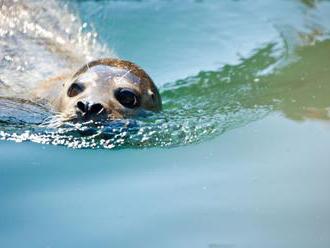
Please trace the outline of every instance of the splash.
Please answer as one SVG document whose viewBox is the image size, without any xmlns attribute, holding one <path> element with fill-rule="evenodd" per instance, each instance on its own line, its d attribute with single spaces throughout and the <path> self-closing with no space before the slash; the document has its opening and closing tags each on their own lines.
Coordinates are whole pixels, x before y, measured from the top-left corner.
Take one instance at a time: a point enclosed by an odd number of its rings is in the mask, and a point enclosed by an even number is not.
<svg viewBox="0 0 330 248">
<path fill-rule="evenodd" d="M 136 147 L 168 147 L 193 143 L 215 136 L 235 127 L 241 126 L 263 117 L 272 110 L 272 106 L 252 105 L 246 104 L 258 94 L 259 88 L 255 79 L 258 73 L 266 69 L 279 59 L 272 57 L 276 50 L 274 43 L 258 51 L 252 56 L 238 65 L 232 66 L 227 65 L 217 72 L 202 72 L 195 76 L 166 85 L 161 90 L 164 108 L 162 113 L 133 120 L 127 120 L 104 123 L 68 124 L 61 128 L 51 129 L 38 125 L 32 126 L 30 121 L 24 121 L 18 118 L 24 116 L 21 111 L 13 122 L 7 122 L 1 126 L 7 131 L 0 132 L 0 140 L 29 141 L 45 144 L 63 145 L 75 148 L 103 148 Z M 25 106 L 29 105 L 25 101 L 23 110 L 26 115 L 30 115 Z M 18 104 L 12 105 L 14 113 Z M 18 127 L 17 123 L 22 123 Z M 44 122 L 45 118 L 39 124 Z"/>
<path fill-rule="evenodd" d="M 306 71 L 305 60 L 313 61 L 309 54 L 318 54 L 317 61 L 324 60 L 324 65 L 330 65 L 324 51 L 329 51 L 329 42 L 324 39 L 322 41 L 317 37 L 325 37 L 319 28 L 306 32 L 295 32 L 295 37 L 301 37 L 300 42 L 303 51 L 291 55 L 296 49 L 291 47 L 292 40 L 285 29 L 279 29 L 284 42 L 270 42 L 261 46 L 235 65 L 225 65 L 215 71 L 203 71 L 193 76 L 164 85 L 161 89 L 164 110 L 160 113 L 132 120 L 121 120 L 105 123 L 66 124 L 58 128 L 52 128 L 46 125 L 53 114 L 43 107 L 24 99 L 24 94 L 36 82 L 46 77 L 52 76 L 63 68 L 71 68 L 85 63 L 93 58 L 112 56 L 112 52 L 97 41 L 97 35 L 90 26 L 80 21 L 78 17 L 69 11 L 68 7 L 54 0 L 47 1 L 47 12 L 39 2 L 32 1 L 0 1 L 2 10 L 0 14 L 0 52 L 3 56 L 0 62 L 1 77 L 0 82 L 0 140 L 8 140 L 18 142 L 30 141 L 45 144 L 60 145 L 72 148 L 121 148 L 170 147 L 195 143 L 212 138 L 230 130 L 263 118 L 274 111 L 281 111 L 287 116 L 294 116 L 302 105 L 292 109 L 293 97 L 299 92 L 292 82 L 301 82 L 301 72 Z M 329 69 L 327 67 L 314 69 L 314 77 Z M 304 94 L 308 97 L 315 92 L 312 84 L 307 84 L 310 94 Z M 325 109 L 330 103 L 326 102 L 318 105 Z M 326 88 L 325 81 L 320 82 L 320 87 Z"/>
<path fill-rule="evenodd" d="M 24 93 L 32 88 L 37 82 L 66 72 L 79 67 L 83 64 L 90 60 L 104 56 L 113 56 L 112 52 L 97 41 L 97 33 L 93 31 L 89 25 L 81 22 L 79 18 L 68 10 L 67 6 L 55 0 L 44 1 L 22 0 L 0 0 L 0 68 L 1 72 L 0 81 L 0 96 L 19 96 L 24 97 Z"/>
</svg>

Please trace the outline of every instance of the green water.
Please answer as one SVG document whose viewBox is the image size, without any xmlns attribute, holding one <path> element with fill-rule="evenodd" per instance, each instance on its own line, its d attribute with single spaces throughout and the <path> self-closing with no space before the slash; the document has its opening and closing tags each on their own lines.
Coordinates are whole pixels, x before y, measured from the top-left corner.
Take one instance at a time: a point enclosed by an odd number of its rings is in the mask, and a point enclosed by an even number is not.
<svg viewBox="0 0 330 248">
<path fill-rule="evenodd" d="M 203 247 L 211 248 L 250 247 L 330 247 L 330 201 L 328 196 L 330 168 L 329 142 L 330 42 L 329 37 L 330 15 L 330 1 L 179 1 L 71 1 L 69 7 L 85 21 L 92 24 L 99 35 L 99 41 L 114 49 L 120 57 L 136 61 L 150 73 L 160 88 L 164 102 L 164 111 L 160 117 L 154 117 L 142 123 L 147 130 L 141 134 L 132 133 L 120 149 L 72 149 L 62 146 L 37 144 L 29 141 L 18 143 L 11 141 L 0 141 L 0 247 Z M 21 140 L 11 133 L 21 131 L 21 125 L 16 130 L 6 122 L 0 125 L 14 141 Z M 137 149 L 143 138 L 149 138 L 143 145 L 144 149 Z M 57 137 L 68 138 L 66 133 L 56 133 Z M 85 138 L 84 143 L 90 144 L 96 141 Z"/>
</svg>

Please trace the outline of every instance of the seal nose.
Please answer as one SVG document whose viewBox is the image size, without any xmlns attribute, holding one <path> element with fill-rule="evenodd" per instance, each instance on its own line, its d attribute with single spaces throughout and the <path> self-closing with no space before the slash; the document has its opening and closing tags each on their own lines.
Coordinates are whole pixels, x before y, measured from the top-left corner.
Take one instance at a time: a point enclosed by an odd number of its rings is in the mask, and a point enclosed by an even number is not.
<svg viewBox="0 0 330 248">
<path fill-rule="evenodd" d="M 104 109 L 104 106 L 102 104 L 98 103 L 86 102 L 78 101 L 77 104 L 77 108 L 82 112 L 86 114 L 97 114 L 101 113 Z"/>
</svg>

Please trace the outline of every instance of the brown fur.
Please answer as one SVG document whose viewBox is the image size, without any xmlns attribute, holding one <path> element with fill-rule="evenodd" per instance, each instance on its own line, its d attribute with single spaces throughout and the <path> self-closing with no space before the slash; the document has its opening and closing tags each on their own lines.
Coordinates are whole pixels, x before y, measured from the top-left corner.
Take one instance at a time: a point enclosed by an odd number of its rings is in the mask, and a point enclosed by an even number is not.
<svg viewBox="0 0 330 248">
<path fill-rule="evenodd" d="M 103 58 L 105 59 L 101 59 L 90 62 L 79 69 L 73 76 L 73 78 L 74 78 L 85 72 L 90 68 L 97 65 L 109 65 L 109 66 L 121 68 L 129 70 L 135 75 L 141 79 L 144 83 L 143 86 L 145 86 L 150 89 L 157 94 L 155 96 L 159 101 L 159 108 L 153 110 L 157 111 L 161 110 L 162 106 L 161 102 L 161 98 L 157 88 L 156 87 L 153 81 L 145 71 L 135 64 L 129 61 L 117 59 Z M 152 107 L 151 105 L 150 108 Z"/>
<path fill-rule="evenodd" d="M 94 98 L 98 99 L 102 98 L 102 102 L 109 114 L 112 113 L 110 119 L 113 118 L 117 119 L 135 115 L 139 113 L 139 110 L 143 109 L 156 112 L 162 109 L 161 97 L 155 85 L 152 80 L 146 72 L 138 66 L 131 62 L 117 59 L 100 59 L 91 62 L 83 66 L 75 73 L 58 76 L 42 82 L 34 91 L 33 95 L 35 100 L 48 105 L 56 112 L 64 115 L 64 119 L 69 116 L 74 118 L 77 101 L 88 98 L 94 94 Z M 103 84 L 103 82 L 108 82 L 107 79 L 100 75 L 94 83 L 98 82 L 101 84 L 92 84 L 87 87 L 98 87 L 96 91 L 87 91 L 80 97 L 68 97 L 67 94 L 68 87 L 77 79 L 78 79 L 94 67 L 94 66 L 103 65 L 126 70 L 138 78 L 140 83 L 136 84 L 132 83 L 132 86 L 126 84 L 126 87 L 132 87 L 140 93 L 142 98 L 141 105 L 137 110 L 124 108 L 113 96 L 112 90 L 119 86 L 115 83 L 109 88 L 108 83 Z M 112 73 L 110 69 L 108 73 Z M 107 94 L 112 94 L 108 96 Z"/>
</svg>

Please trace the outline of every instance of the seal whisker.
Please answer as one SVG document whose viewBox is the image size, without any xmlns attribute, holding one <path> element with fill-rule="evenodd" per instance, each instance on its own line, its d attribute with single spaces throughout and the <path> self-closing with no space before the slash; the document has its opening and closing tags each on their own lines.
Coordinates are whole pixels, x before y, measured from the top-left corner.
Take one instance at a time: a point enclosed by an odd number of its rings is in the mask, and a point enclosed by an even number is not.
<svg viewBox="0 0 330 248">
<path fill-rule="evenodd" d="M 51 117 L 45 120 L 41 125 L 42 126 L 48 128 L 57 128 L 61 126 L 69 121 L 74 119 L 75 115 L 75 113 L 74 112 L 70 112 L 68 113 L 53 113 L 55 114 Z"/>
<path fill-rule="evenodd" d="M 120 81 L 123 80 L 124 77 L 130 73 L 131 73 L 132 69 L 130 69 L 126 72 L 125 73 L 125 74 L 120 77 L 118 81 L 118 82 L 122 82 Z"/>
<path fill-rule="evenodd" d="M 58 127 L 63 123 L 57 115 L 56 115 L 51 118 L 47 120 L 46 120 L 41 124 L 40 125 L 41 127 L 52 128 L 56 128 Z"/>
<path fill-rule="evenodd" d="M 100 109 L 99 113 L 98 111 L 96 115 L 99 115 L 105 110 L 103 106 L 102 109 Z"/>
</svg>

